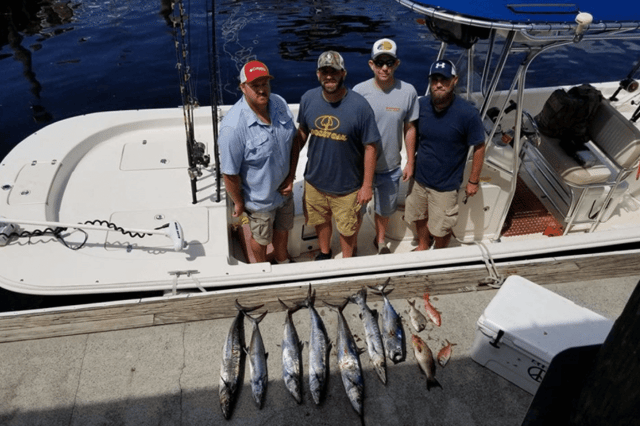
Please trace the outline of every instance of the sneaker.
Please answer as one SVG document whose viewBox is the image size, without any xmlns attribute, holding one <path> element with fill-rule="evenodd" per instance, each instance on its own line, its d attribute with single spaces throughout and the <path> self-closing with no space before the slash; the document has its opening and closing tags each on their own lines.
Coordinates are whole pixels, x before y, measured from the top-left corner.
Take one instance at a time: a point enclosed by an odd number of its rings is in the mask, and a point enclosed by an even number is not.
<svg viewBox="0 0 640 426">
<path fill-rule="evenodd" d="M 315 261 L 328 260 L 332 258 L 332 252 L 331 249 L 329 253 L 324 253 L 320 252 L 315 258 Z"/>
<path fill-rule="evenodd" d="M 386 242 L 380 246 L 376 238 L 374 238 L 373 244 L 376 249 L 378 254 L 387 254 L 391 253 L 389 246 L 390 245 Z"/>
<path fill-rule="evenodd" d="M 378 251 L 378 254 L 390 254 L 391 252 L 389 247 L 389 243 L 385 242 L 382 246 L 381 245 Z"/>
</svg>

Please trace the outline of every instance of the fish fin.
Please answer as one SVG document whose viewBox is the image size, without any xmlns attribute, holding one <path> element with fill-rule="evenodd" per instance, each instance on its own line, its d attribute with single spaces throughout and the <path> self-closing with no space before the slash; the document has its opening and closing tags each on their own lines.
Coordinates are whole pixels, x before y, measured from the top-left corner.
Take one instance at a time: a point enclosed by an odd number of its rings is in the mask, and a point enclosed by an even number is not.
<svg viewBox="0 0 640 426">
<path fill-rule="evenodd" d="M 286 311 L 290 310 L 289 309 L 289 307 L 279 298 L 277 298 L 277 299 L 282 306 L 285 310 Z"/>
<path fill-rule="evenodd" d="M 406 299 L 407 303 L 415 308 L 415 300 L 414 302 L 410 301 L 412 300 Z"/>
</svg>

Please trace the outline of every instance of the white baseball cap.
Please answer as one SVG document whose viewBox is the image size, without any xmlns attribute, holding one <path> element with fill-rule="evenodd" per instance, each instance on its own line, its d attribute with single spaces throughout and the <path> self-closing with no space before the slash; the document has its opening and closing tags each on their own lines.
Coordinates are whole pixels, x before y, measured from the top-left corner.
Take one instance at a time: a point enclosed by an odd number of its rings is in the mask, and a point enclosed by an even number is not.
<svg viewBox="0 0 640 426">
<path fill-rule="evenodd" d="M 397 59 L 397 48 L 396 43 L 392 40 L 387 38 L 383 38 L 375 42 L 372 47 L 371 58 L 374 59 L 379 55 L 386 54 L 393 57 Z"/>
</svg>

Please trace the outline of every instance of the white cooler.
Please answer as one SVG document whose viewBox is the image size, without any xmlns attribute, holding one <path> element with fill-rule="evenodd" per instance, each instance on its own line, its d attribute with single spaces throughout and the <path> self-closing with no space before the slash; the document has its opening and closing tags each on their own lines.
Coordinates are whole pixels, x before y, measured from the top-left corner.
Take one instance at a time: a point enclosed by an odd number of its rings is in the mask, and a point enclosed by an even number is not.
<svg viewBox="0 0 640 426">
<path fill-rule="evenodd" d="M 474 344 L 471 349 L 472 359 L 532 394 L 536 392 L 553 357 L 564 350 L 573 347 L 593 345 L 603 343 L 612 327 L 612 321 L 519 276 L 514 275 L 507 278 L 478 321 Z"/>
</svg>

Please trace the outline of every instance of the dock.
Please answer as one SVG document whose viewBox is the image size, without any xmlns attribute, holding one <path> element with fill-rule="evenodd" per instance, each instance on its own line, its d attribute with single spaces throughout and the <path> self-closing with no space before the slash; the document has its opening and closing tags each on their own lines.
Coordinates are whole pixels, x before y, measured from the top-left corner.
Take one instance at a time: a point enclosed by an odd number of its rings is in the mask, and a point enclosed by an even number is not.
<svg viewBox="0 0 640 426">
<path fill-rule="evenodd" d="M 308 362 L 309 313 L 304 309 L 294 314 L 294 324 L 303 343 L 304 402 L 298 406 L 283 385 L 281 367 L 281 343 L 285 316 L 276 298 L 291 302 L 302 300 L 308 289 L 302 283 L 273 288 L 231 290 L 148 300 L 0 316 L 2 373 L 0 384 L 0 425 L 133 425 L 180 424 L 297 425 L 362 424 L 348 402 L 340 377 L 334 347 L 330 356 L 330 377 L 324 402 L 316 407 L 308 391 Z M 418 334 L 436 354 L 446 340 L 454 344 L 452 358 L 445 368 L 438 367 L 436 376 L 443 387 L 427 391 L 425 377 L 419 369 L 409 340 L 405 362 L 387 365 L 387 385 L 382 384 L 373 370 L 366 351 L 360 355 L 365 378 L 364 425 L 520 425 L 534 396 L 471 360 L 469 352 L 475 336 L 477 320 L 498 290 L 476 284 L 486 276 L 486 269 L 472 267 L 463 271 L 450 271 L 450 276 L 391 276 L 391 303 L 403 318 L 405 333 L 415 332 L 409 322 L 407 299 L 414 300 L 423 313 L 422 295 L 426 289 L 432 294 L 432 302 L 442 315 L 441 328 L 431 323 Z M 236 297 L 244 304 L 264 303 L 269 312 L 260 326 L 268 355 L 269 385 L 264 407 L 259 411 L 251 398 L 248 367 L 232 418 L 225 422 L 218 403 L 218 386 L 222 344 L 236 311 L 231 308 Z M 525 263 L 499 269 L 508 274 L 518 274 L 615 321 L 640 279 L 637 262 L 629 262 L 628 253 L 612 256 L 606 269 L 619 271 L 607 277 L 593 278 L 598 265 L 583 263 L 539 266 L 528 270 Z M 359 289 L 363 282 L 348 282 L 343 286 L 317 286 L 317 308 L 325 323 L 330 338 L 335 344 L 337 315 L 323 306 L 322 301 L 336 302 Z M 349 303 L 344 314 L 359 347 L 365 349 L 364 333 L 357 306 Z M 369 307 L 382 310 L 381 299 L 369 293 Z M 252 331 L 249 322 L 245 322 L 247 341 Z M 385 281 L 380 276 L 368 284 Z M 610 265 L 615 258 L 617 267 Z"/>
</svg>

